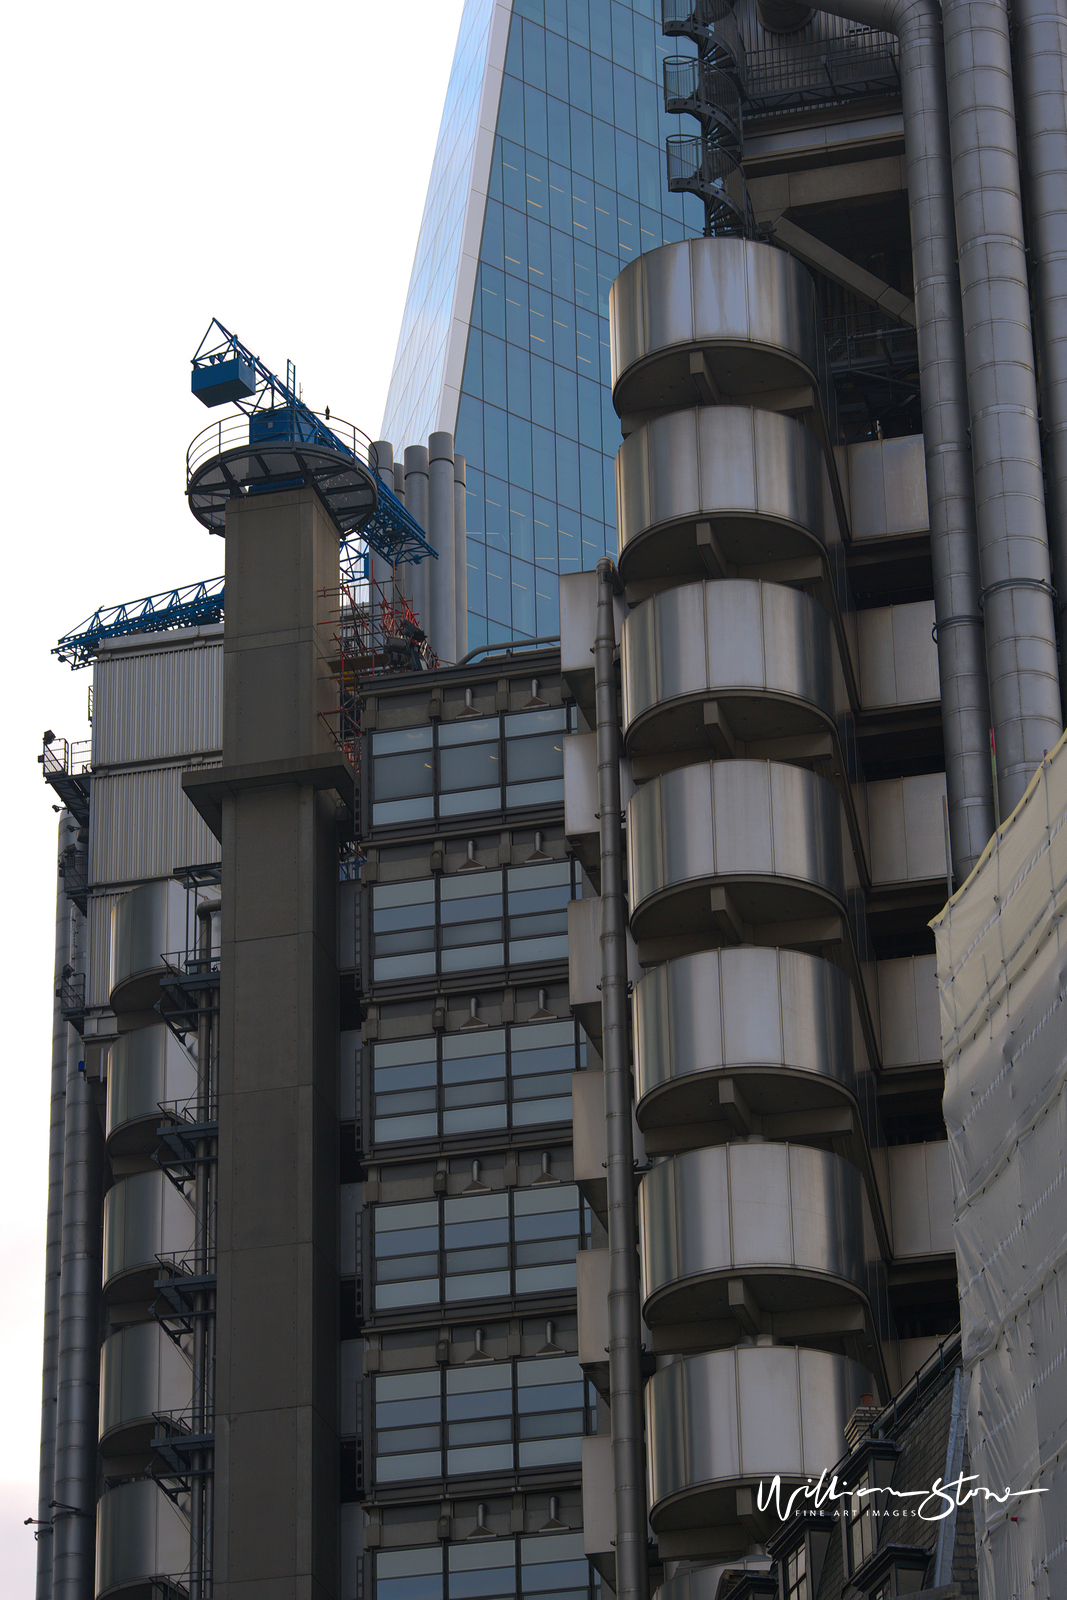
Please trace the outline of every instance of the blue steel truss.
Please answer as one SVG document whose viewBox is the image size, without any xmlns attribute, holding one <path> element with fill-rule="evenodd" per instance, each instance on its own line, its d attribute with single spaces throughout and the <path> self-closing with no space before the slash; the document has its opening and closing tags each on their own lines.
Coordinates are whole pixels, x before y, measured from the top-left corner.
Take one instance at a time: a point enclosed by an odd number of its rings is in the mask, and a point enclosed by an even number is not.
<svg viewBox="0 0 1067 1600">
<path fill-rule="evenodd" d="M 325 420 L 312 411 L 303 401 L 295 384 L 295 370 L 290 362 L 285 382 L 277 376 L 215 317 L 191 360 L 195 372 L 228 362 L 240 363 L 253 372 L 256 386 L 254 395 L 234 400 L 235 405 L 249 416 L 280 404 L 290 414 L 290 433 L 304 443 L 331 450 L 351 461 L 359 461 L 357 452 L 328 426 L 328 412 Z M 393 566 L 401 563 L 420 564 L 423 559 L 438 557 L 419 524 L 379 475 L 373 444 L 366 439 L 367 463 L 375 482 L 378 501 L 369 519 L 358 528 L 358 537 Z"/>
<path fill-rule="evenodd" d="M 156 632 L 220 622 L 224 615 L 224 579 L 219 577 L 134 601 L 100 609 L 58 641 L 51 653 L 76 670 L 91 663 L 101 641 L 130 634 Z M 357 583 L 369 576 L 366 554 L 343 545 L 341 549 L 341 578 L 347 584 Z"/>
<path fill-rule="evenodd" d="M 100 641 L 132 634 L 162 631 L 217 622 L 223 616 L 224 580 L 219 577 L 130 602 L 102 608 L 59 640 L 52 653 L 75 669 L 91 663 Z"/>
</svg>

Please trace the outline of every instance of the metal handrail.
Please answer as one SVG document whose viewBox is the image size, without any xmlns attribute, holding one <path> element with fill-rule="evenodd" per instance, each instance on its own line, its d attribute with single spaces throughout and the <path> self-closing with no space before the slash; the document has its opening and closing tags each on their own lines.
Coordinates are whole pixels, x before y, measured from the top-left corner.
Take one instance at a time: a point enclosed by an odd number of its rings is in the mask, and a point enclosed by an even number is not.
<svg viewBox="0 0 1067 1600">
<path fill-rule="evenodd" d="M 198 469 L 207 461 L 232 451 L 279 443 L 302 444 L 334 451 L 367 467 L 377 478 L 378 470 L 377 453 L 368 435 L 344 419 L 308 412 L 306 416 L 289 407 L 279 406 L 248 411 L 238 408 L 211 422 L 192 439 L 187 451 L 187 487 Z M 253 424 L 270 418 L 285 419 L 285 428 L 260 441 L 252 441 Z M 317 425 L 313 426 L 307 417 L 315 417 Z"/>
<path fill-rule="evenodd" d="M 730 64 L 743 83 L 747 72 L 747 51 L 729 0 L 661 0 L 662 32 L 669 37 L 687 37 L 703 44 L 719 65 Z"/>
<path fill-rule="evenodd" d="M 91 764 L 91 740 L 69 742 L 65 739 L 54 739 L 43 746 L 43 755 L 42 764 L 46 780 L 49 774 L 69 775 L 88 772 Z"/>
<path fill-rule="evenodd" d="M 729 123 L 736 141 L 740 144 L 742 125 L 741 97 L 735 83 L 727 74 L 696 57 L 671 57 L 663 61 L 663 88 L 665 108 L 669 113 L 686 113 L 700 117 L 708 116 L 720 123 L 724 120 Z"/>
</svg>

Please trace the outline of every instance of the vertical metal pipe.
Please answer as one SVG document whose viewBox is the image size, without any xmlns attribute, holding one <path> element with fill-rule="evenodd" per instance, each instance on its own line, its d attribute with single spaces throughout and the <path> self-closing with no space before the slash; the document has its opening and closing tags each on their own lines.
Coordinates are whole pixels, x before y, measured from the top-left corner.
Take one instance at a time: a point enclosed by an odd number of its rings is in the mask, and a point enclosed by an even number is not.
<svg viewBox="0 0 1067 1600">
<path fill-rule="evenodd" d="M 100 1312 L 102 1245 L 101 1240 L 103 1133 L 82 1059 L 82 1041 L 74 1029 L 68 1027 L 64 1148 L 63 1205 L 54 1500 L 53 1600 L 91 1600 L 94 1583 Z"/>
<path fill-rule="evenodd" d="M 1067 607 L 1067 10 L 1061 0 L 1013 0 L 1015 30 L 1014 57 L 1024 131 L 1023 181 L 1038 355 L 1037 374 L 1046 456 L 1047 512 L 1052 575 L 1056 589 L 1061 695 L 1067 698 L 1067 642 L 1064 635 L 1064 612 Z"/>
<path fill-rule="evenodd" d="M 64 877 L 57 871 L 54 1003 L 50 1105 L 49 1151 L 45 1265 L 45 1289 L 37 1548 L 36 1600 L 51 1600 L 53 1555 L 52 1503 L 54 1494 L 62 1238 L 64 1133 L 68 1025 L 63 1016 L 61 991 L 70 950 L 71 904 L 66 897 Z M 58 835 L 60 857 L 70 840 L 71 818 L 65 809 L 60 813 Z"/>
<path fill-rule="evenodd" d="M 998 744 L 1000 804 L 1003 812 L 1011 811 L 1062 728 L 1027 267 L 1025 253 L 1007 11 L 1004 0 L 944 0 L 943 19 L 953 181 L 970 413 L 991 712 Z"/>
<path fill-rule="evenodd" d="M 464 457 L 456 455 L 454 459 L 454 500 L 456 660 L 462 660 L 468 650 L 468 609 L 466 531 L 466 465 Z"/>
<path fill-rule="evenodd" d="M 374 441 L 373 448 L 376 453 L 378 470 L 380 476 L 388 488 L 396 492 L 394 484 L 394 460 L 392 444 L 387 441 Z M 369 568 L 370 577 L 382 587 L 383 592 L 387 595 L 391 593 L 392 576 L 392 564 L 375 551 L 370 551 Z"/>
<path fill-rule="evenodd" d="M 649 1589 L 640 1322 L 628 1029 L 627 967 L 622 862 L 618 707 L 616 698 L 614 596 L 621 586 L 613 563 L 605 556 L 597 565 L 598 595 L 595 664 L 596 724 L 601 861 L 601 978 L 610 1280 L 608 1301 L 610 1396 L 615 1505 L 616 1594 L 619 1600 L 647 1600 Z"/>
<path fill-rule="evenodd" d="M 200 1476 L 194 1479 L 190 1510 L 191 1600 L 207 1600 L 211 1592 L 211 1464 L 205 1451 L 196 1453 L 193 1464 Z M 193 1352 L 193 1401 L 192 1430 L 195 1436 L 212 1432 L 214 1420 L 211 1348 L 213 1315 L 207 1290 L 200 1290 L 196 1295 Z M 201 1278 L 214 1271 L 214 1155 L 209 1138 L 198 1138 L 195 1199 L 195 1274 Z M 216 1090 L 214 1076 L 214 990 L 202 987 L 197 1034 L 197 1121 L 203 1125 L 217 1116 Z M 197 970 L 201 978 L 211 970 L 213 903 L 197 906 Z"/>
<path fill-rule="evenodd" d="M 404 456 L 404 480 L 406 509 L 425 531 L 428 527 L 429 515 L 429 473 L 428 452 L 426 446 L 407 446 Z M 406 565 L 402 570 L 401 583 L 422 625 L 428 614 L 427 563 Z"/>
<path fill-rule="evenodd" d="M 993 830 L 992 796 L 986 755 L 989 707 L 961 303 L 957 273 L 951 165 L 940 7 L 938 0 L 841 0 L 823 9 L 898 34 L 899 44 L 923 426 L 952 856 L 958 882 L 967 877 Z"/>
<path fill-rule="evenodd" d="M 422 563 L 426 570 L 425 590 L 428 601 L 428 617 L 422 624 L 437 655 L 442 662 L 453 664 L 459 659 L 456 648 L 454 443 L 452 434 L 441 431 L 429 436 L 429 476 L 428 485 L 429 523 L 426 529 L 430 541 L 437 553 L 437 560 L 430 558 Z"/>
</svg>

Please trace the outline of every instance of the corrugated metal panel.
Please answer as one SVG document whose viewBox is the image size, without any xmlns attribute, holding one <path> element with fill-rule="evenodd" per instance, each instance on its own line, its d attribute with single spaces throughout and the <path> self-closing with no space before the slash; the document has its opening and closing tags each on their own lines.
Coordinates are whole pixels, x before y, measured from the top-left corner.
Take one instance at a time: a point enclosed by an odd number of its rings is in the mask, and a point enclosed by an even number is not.
<svg viewBox="0 0 1067 1600">
<path fill-rule="evenodd" d="M 169 876 L 175 867 L 217 861 L 220 845 L 180 789 L 183 766 L 168 766 L 139 771 L 94 775 L 90 819 L 89 882 L 94 885 L 122 883 Z"/>
<path fill-rule="evenodd" d="M 92 760 L 95 768 L 185 756 L 221 750 L 222 740 L 222 686 L 223 652 L 221 639 L 127 653 L 101 654 L 94 667 Z"/>
<path fill-rule="evenodd" d="M 88 933 L 88 961 L 87 1004 L 92 1007 L 108 1005 L 110 992 L 110 952 L 112 907 L 121 897 L 121 893 L 98 893 L 89 897 L 87 911 Z"/>
</svg>

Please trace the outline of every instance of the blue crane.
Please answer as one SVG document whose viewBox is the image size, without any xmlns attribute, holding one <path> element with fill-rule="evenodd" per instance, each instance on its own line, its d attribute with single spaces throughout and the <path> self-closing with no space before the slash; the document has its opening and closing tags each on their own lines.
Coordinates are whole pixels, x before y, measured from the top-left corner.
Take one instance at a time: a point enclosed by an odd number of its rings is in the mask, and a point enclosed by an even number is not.
<svg viewBox="0 0 1067 1600">
<path fill-rule="evenodd" d="M 211 463 L 231 453 L 242 454 L 246 467 L 254 456 L 249 445 L 290 447 L 306 459 L 327 462 L 317 484 L 344 536 L 349 532 L 391 564 L 419 562 L 436 554 L 421 527 L 379 475 L 376 451 L 368 437 L 350 424 L 316 414 L 305 404 L 298 389 L 293 364 L 288 362 L 286 380 L 279 378 L 230 331 L 213 318 L 192 360 L 191 390 L 208 408 L 233 403 L 242 415 L 237 432 L 221 423 L 208 428 L 191 444 L 188 463 L 191 505 L 199 482 L 208 478 Z M 336 456 L 353 466 L 352 480 L 366 479 L 366 495 L 337 484 Z M 215 504 L 201 519 L 218 526 L 217 500 L 228 492 L 226 483 L 213 476 L 210 481 Z M 293 478 L 266 476 L 255 482 L 255 491 L 292 486 Z"/>
</svg>

